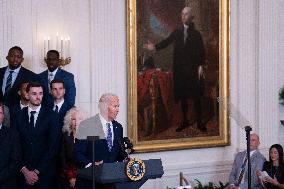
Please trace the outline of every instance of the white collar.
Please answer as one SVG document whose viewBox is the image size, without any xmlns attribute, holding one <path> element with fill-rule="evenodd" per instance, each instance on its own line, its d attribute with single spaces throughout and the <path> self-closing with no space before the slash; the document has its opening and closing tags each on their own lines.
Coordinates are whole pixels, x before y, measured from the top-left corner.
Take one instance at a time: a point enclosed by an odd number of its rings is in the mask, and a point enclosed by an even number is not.
<svg viewBox="0 0 284 189">
<path fill-rule="evenodd" d="M 17 68 L 13 70 L 9 68 L 9 67 L 8 65 L 7 70 L 8 72 L 13 71 L 13 72 L 18 74 L 21 68 L 21 66 L 20 66 Z"/>
<path fill-rule="evenodd" d="M 23 109 L 24 107 L 28 107 L 28 105 L 23 105 L 20 100 L 20 109 Z"/>
<path fill-rule="evenodd" d="M 0 131 L 2 127 L 2 122 L 0 125 Z"/>
<path fill-rule="evenodd" d="M 37 115 L 39 113 L 41 106 L 40 104 L 35 110 L 31 109 L 30 105 L 29 107 L 28 105 L 28 113 L 30 114 L 31 111 L 36 111 Z"/>
<path fill-rule="evenodd" d="M 51 72 L 48 70 L 48 76 L 52 73 L 54 78 L 54 76 L 55 76 L 58 70 L 58 68 L 55 69 L 55 70 Z"/>
<path fill-rule="evenodd" d="M 189 26 L 185 24 L 183 24 L 184 28 L 187 29 L 189 28 Z"/>
<path fill-rule="evenodd" d="M 112 126 L 112 122 L 110 122 L 112 121 L 108 122 L 99 112 L 99 115 L 101 122 L 104 128 L 105 127 L 106 127 L 107 122 L 108 124 L 109 122 L 111 126 Z"/>
<path fill-rule="evenodd" d="M 64 102 L 64 98 L 62 101 L 57 104 L 55 103 L 54 101 L 54 107 L 57 105 L 58 107 L 58 112 L 62 106 Z"/>
</svg>

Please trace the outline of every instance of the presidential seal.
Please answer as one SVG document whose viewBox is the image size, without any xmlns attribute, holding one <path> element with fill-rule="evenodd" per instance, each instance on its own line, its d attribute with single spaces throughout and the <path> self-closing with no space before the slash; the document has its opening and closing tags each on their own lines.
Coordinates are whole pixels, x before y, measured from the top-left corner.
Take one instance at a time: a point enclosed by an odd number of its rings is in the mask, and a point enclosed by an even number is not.
<svg viewBox="0 0 284 189">
<path fill-rule="evenodd" d="M 126 165 L 126 174 L 130 180 L 134 181 L 138 181 L 138 180 L 142 179 L 145 173 L 145 163 L 141 160 L 137 158 L 133 158 L 135 159 L 131 159 Z"/>
</svg>

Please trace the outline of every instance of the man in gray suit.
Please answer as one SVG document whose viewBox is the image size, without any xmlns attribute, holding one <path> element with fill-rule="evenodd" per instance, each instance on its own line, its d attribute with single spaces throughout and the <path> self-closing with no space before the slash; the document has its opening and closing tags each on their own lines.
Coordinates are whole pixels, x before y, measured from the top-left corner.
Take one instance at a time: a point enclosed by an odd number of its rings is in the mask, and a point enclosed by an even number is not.
<svg viewBox="0 0 284 189">
<path fill-rule="evenodd" d="M 248 179 L 246 151 L 238 152 L 235 158 L 231 172 L 229 177 L 230 189 L 236 189 L 238 188 L 243 189 L 247 189 L 248 187 Z M 251 154 L 250 152 L 251 162 L 251 188 L 256 189 L 261 188 L 261 184 L 258 181 L 258 179 L 256 173 L 258 170 L 262 170 L 263 164 L 265 161 L 265 157 L 258 151 L 258 147 L 260 143 L 259 140 L 259 136 L 256 134 L 251 134 L 250 137 L 250 146 Z"/>
<path fill-rule="evenodd" d="M 92 162 L 92 144 L 90 141 L 86 141 L 87 136 L 98 136 L 101 138 L 95 142 L 94 150 L 95 152 L 95 157 L 94 157 L 96 165 L 103 163 L 111 163 L 119 161 L 123 161 L 125 158 L 121 146 L 121 142 L 123 138 L 123 129 L 122 125 L 115 120 L 119 111 L 119 99 L 115 94 L 107 93 L 102 95 L 99 101 L 99 108 L 100 112 L 96 115 L 92 117 L 81 122 L 77 131 L 76 137 L 77 139 L 75 145 L 75 157 L 78 167 L 87 167 L 91 166 Z M 87 189 L 92 188 L 92 183 L 93 182 L 78 178 L 77 183 L 77 189 Z M 105 188 L 100 184 L 96 182 L 96 189 L 100 189 Z"/>
</svg>

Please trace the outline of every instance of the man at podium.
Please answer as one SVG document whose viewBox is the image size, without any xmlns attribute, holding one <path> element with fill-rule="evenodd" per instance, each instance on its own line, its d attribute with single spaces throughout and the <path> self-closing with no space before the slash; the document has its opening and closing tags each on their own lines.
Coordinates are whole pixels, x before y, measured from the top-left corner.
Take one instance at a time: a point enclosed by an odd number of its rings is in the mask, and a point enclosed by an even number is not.
<svg viewBox="0 0 284 189">
<path fill-rule="evenodd" d="M 104 163 L 110 163 L 124 160 L 124 158 L 120 144 L 120 142 L 123 138 L 123 129 L 122 125 L 115 120 L 116 117 L 119 111 L 119 100 L 118 96 L 110 93 L 107 93 L 102 95 L 99 101 L 99 113 L 94 116 L 87 119 L 81 122 L 79 126 L 76 138 L 78 139 L 75 145 L 75 158 L 77 163 L 79 167 L 84 168 L 92 166 L 92 156 L 93 152 L 92 145 L 92 141 L 87 140 L 87 136 L 99 136 L 100 139 L 95 141 L 94 146 L 94 152 L 95 166 Z M 77 180 L 77 189 L 85 189 L 92 188 L 92 181 L 79 178 Z M 103 186 L 96 182 L 96 189 L 103 189 Z"/>
</svg>

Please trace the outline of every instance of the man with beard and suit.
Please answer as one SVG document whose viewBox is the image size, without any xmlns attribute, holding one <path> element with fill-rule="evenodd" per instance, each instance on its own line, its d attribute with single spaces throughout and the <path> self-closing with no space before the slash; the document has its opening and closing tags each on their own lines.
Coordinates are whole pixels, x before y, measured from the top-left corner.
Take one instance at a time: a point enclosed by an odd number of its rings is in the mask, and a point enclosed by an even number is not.
<svg viewBox="0 0 284 189">
<path fill-rule="evenodd" d="M 23 51 L 20 47 L 16 46 L 15 46 L 10 49 L 6 58 L 8 62 L 8 66 L 1 68 L 0 69 L 0 88 L 1 86 L 0 95 L 0 101 L 1 101 L 10 108 L 13 104 L 18 104 L 20 100 L 19 96 L 18 95 L 19 84 L 20 84 L 24 81 L 31 82 L 35 82 L 38 80 L 36 74 L 22 66 L 21 65 L 24 59 L 23 56 Z"/>
<path fill-rule="evenodd" d="M 64 118 L 66 114 L 66 112 L 72 108 L 72 105 L 68 104 L 70 103 L 64 99 L 65 89 L 64 81 L 63 80 L 55 79 L 51 81 L 50 85 L 51 93 L 53 97 L 54 100 L 52 104 L 48 105 L 59 115 L 59 124 L 61 128 L 63 125 Z"/>
<path fill-rule="evenodd" d="M 43 91 L 42 86 L 38 83 L 28 83 L 27 90 L 29 101 L 28 107 L 23 108 L 18 116 L 14 126 L 18 131 L 20 135 L 21 146 L 23 151 L 20 173 L 20 189 L 47 189 L 54 188 L 56 184 L 56 162 L 55 158 L 59 151 L 61 132 L 59 125 L 58 115 L 53 111 L 41 104 L 43 95 Z"/>
<path fill-rule="evenodd" d="M 174 31 L 165 39 L 155 45 L 150 41 L 146 44 L 144 44 L 144 48 L 153 51 L 159 51 L 173 44 L 173 73 L 174 93 L 175 101 L 180 102 L 183 118 L 182 122 L 176 130 L 178 132 L 182 131 L 185 128 L 194 123 L 195 122 L 190 123 L 188 117 L 188 99 L 193 100 L 195 112 L 196 116 L 197 128 L 202 131 L 207 131 L 207 129 L 202 121 L 201 117 L 202 113 L 201 104 L 201 96 L 203 95 L 204 87 L 204 75 L 202 66 L 205 62 L 205 52 L 202 37 L 199 31 L 196 30 L 193 21 L 194 16 L 190 7 L 186 7 L 181 11 L 181 16 L 182 26 Z"/>
<path fill-rule="evenodd" d="M 123 157 L 121 152 L 121 148 L 119 144 L 123 137 L 123 129 L 122 125 L 115 120 L 119 111 L 119 98 L 113 94 L 107 93 L 102 95 L 99 101 L 99 113 L 92 117 L 81 122 L 78 129 L 77 134 L 77 139 L 75 146 L 75 157 L 76 161 L 80 167 L 87 167 L 91 166 L 92 162 L 92 143 L 83 139 L 90 135 L 93 136 L 99 136 L 100 140 L 95 141 L 95 145 L 94 149 L 95 153 L 95 160 L 96 164 L 106 163 L 110 163 L 118 161 L 123 161 L 125 157 Z M 92 182 L 81 179 L 78 179 L 78 189 L 87 189 L 92 187 Z M 99 189 L 105 188 L 101 185 L 96 182 L 96 188 Z"/>
<path fill-rule="evenodd" d="M 21 158 L 21 150 L 20 141 L 18 133 L 14 129 L 7 127 L 3 124 L 4 116 L 4 107 L 1 103 L 0 106 L 0 189 L 16 189 L 18 188 L 17 183 L 18 185 L 17 177 L 19 170 Z"/>
<path fill-rule="evenodd" d="M 64 98 L 70 105 L 74 106 L 75 102 L 76 93 L 76 89 L 74 79 L 74 75 L 71 73 L 64 70 L 59 67 L 60 65 L 60 56 L 58 51 L 54 50 L 51 50 L 47 52 L 47 57 L 46 61 L 48 69 L 39 74 L 39 77 L 44 88 L 44 94 L 43 103 L 48 104 L 52 104 L 53 102 L 53 98 L 50 92 L 50 84 L 53 79 L 58 79 L 63 80 L 65 87 L 65 93 Z"/>
</svg>

